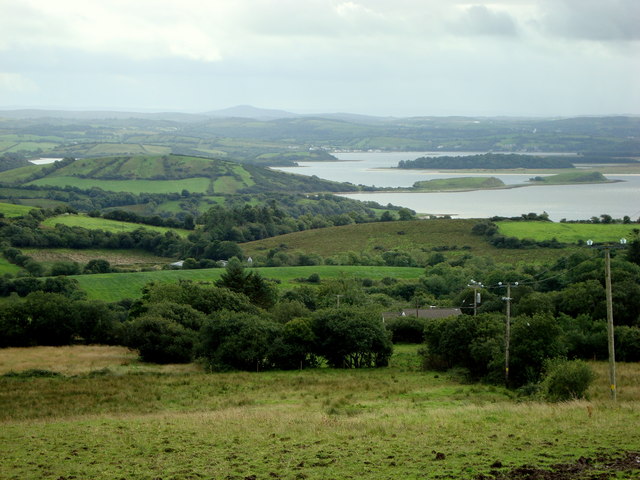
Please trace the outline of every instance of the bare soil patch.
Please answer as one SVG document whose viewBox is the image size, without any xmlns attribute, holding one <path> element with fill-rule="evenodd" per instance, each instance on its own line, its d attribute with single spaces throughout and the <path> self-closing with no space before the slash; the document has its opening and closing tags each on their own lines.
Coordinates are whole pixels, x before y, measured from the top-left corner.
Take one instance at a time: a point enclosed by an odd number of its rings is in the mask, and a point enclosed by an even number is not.
<svg viewBox="0 0 640 480">
<path fill-rule="evenodd" d="M 524 465 L 506 472 L 492 471 L 489 475 L 479 474 L 473 480 L 605 480 L 615 478 L 636 479 L 640 478 L 640 452 L 622 452 L 615 455 L 601 455 L 593 458 L 581 457 L 574 463 L 568 464 L 557 464 L 547 468 L 540 468 L 528 465 Z M 490 466 L 497 469 L 502 466 L 501 462 L 497 461 Z"/>
<path fill-rule="evenodd" d="M 26 250 L 25 248 L 24 252 L 39 262 L 50 262 L 71 261 L 83 264 L 93 259 L 101 258 L 107 260 L 112 265 L 116 266 L 139 265 L 163 265 L 172 262 L 172 259 L 151 255 L 145 252 L 119 251 L 91 250 L 53 249 L 52 250 L 42 249 Z"/>
</svg>

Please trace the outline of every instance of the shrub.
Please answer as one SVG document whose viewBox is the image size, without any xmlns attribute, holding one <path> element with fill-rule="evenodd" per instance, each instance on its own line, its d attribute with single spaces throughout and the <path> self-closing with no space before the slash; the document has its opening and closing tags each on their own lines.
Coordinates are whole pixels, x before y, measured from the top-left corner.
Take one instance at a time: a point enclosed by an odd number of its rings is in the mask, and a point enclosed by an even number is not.
<svg viewBox="0 0 640 480">
<path fill-rule="evenodd" d="M 378 313 L 374 310 L 349 306 L 343 306 L 339 308 L 331 308 L 318 311 L 314 313 L 312 326 L 316 339 L 316 354 L 324 357 L 329 365 L 335 368 L 359 368 L 387 366 L 393 349 L 389 333 L 384 327 Z"/>
<path fill-rule="evenodd" d="M 197 334 L 195 331 L 184 327 L 178 323 L 164 318 L 152 315 L 143 315 L 132 322 L 128 325 L 127 340 L 127 345 L 138 350 L 143 361 L 159 363 L 187 363 L 191 361 L 194 342 Z"/>
<path fill-rule="evenodd" d="M 552 401 L 565 401 L 580 398 L 585 398 L 589 387 L 595 378 L 595 374 L 587 364 L 583 361 L 578 360 L 568 361 L 564 359 L 550 359 L 545 362 L 545 372 L 542 384 L 542 393 L 545 399 Z"/>
<path fill-rule="evenodd" d="M 628 362 L 636 362 L 640 361 L 640 328 L 627 326 L 617 326 L 615 329 L 615 349 L 616 357 L 619 361 Z"/>
<path fill-rule="evenodd" d="M 425 320 L 411 316 L 400 316 L 386 320 L 385 327 L 392 333 L 392 341 L 395 343 L 399 342 L 410 343 L 422 343 L 424 339 Z"/>
<path fill-rule="evenodd" d="M 210 368 L 214 370 L 221 370 L 236 369 L 250 371 L 263 370 L 273 367 L 272 351 L 277 339 L 281 336 L 282 325 L 253 314 L 227 311 L 219 311 L 209 316 L 200 332 L 200 339 L 199 354 L 204 357 Z"/>
</svg>

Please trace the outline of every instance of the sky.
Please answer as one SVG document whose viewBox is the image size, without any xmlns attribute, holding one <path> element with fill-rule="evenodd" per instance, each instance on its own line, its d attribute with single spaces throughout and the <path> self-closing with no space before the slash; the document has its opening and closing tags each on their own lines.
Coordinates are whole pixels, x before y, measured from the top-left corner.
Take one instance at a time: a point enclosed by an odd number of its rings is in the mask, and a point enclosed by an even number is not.
<svg viewBox="0 0 640 480">
<path fill-rule="evenodd" d="M 204 112 L 241 105 L 308 113 L 344 112 L 396 117 L 460 115 L 491 116 L 551 116 L 640 114 L 640 0 L 497 0 L 491 1 L 431 0 L 0 0 L 0 108 L 47 108 L 52 109 Z"/>
</svg>

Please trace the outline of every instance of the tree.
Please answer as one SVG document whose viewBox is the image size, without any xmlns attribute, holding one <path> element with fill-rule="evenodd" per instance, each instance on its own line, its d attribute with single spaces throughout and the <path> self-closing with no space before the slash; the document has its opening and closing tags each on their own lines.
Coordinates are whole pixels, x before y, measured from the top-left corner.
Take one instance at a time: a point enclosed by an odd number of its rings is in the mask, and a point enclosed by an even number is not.
<svg viewBox="0 0 640 480">
<path fill-rule="evenodd" d="M 246 272 L 239 259 L 233 257 L 228 263 L 225 271 L 216 283 L 217 286 L 227 288 L 235 292 L 244 294 L 256 305 L 262 308 L 269 308 L 274 305 L 277 299 L 277 292 L 274 286 L 266 280 L 257 272 Z"/>
<path fill-rule="evenodd" d="M 378 312 L 374 310 L 347 306 L 343 306 L 339 308 L 331 308 L 318 311 L 313 315 L 313 331 L 317 340 L 315 353 L 324 357 L 330 366 L 338 368 L 386 367 L 393 350 L 389 332 L 385 329 Z"/>
<path fill-rule="evenodd" d="M 193 353 L 193 346 L 198 333 L 175 322 L 152 314 L 141 316 L 127 325 L 127 345 L 138 350 L 143 361 L 158 363 L 187 363 L 191 361 Z"/>
<path fill-rule="evenodd" d="M 110 264 L 107 260 L 103 259 L 91 259 L 85 266 L 83 270 L 84 273 L 89 274 L 107 273 L 111 272 L 111 268 Z"/>
<path fill-rule="evenodd" d="M 240 370 L 255 371 L 267 369 L 273 367 L 272 349 L 275 341 L 279 337 L 283 326 L 254 314 L 225 311 L 220 311 L 210 316 L 201 329 L 198 352 L 206 361 L 211 369 L 218 370 L 238 369 Z"/>
</svg>

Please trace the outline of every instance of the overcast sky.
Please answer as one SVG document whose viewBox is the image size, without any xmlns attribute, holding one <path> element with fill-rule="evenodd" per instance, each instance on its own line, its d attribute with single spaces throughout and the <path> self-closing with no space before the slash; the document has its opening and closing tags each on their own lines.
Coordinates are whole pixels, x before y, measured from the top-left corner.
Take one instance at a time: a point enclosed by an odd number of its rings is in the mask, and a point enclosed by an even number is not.
<svg viewBox="0 0 640 480">
<path fill-rule="evenodd" d="M 432 115 L 527 115 L 544 116 L 640 113 L 640 0 L 497 0 L 493 1 L 413 0 L 0 0 L 0 108 L 20 107 L 204 112 L 244 104 L 303 113 L 338 112 L 401 116 Z"/>
</svg>

